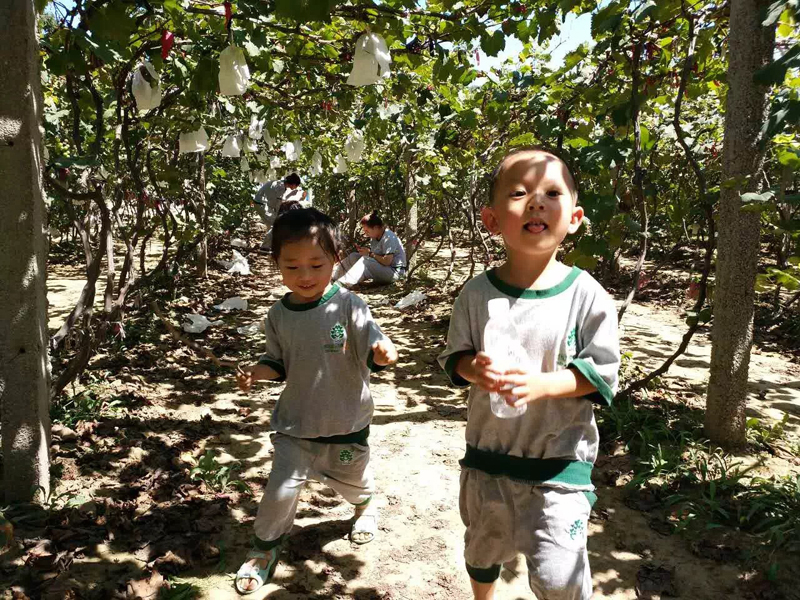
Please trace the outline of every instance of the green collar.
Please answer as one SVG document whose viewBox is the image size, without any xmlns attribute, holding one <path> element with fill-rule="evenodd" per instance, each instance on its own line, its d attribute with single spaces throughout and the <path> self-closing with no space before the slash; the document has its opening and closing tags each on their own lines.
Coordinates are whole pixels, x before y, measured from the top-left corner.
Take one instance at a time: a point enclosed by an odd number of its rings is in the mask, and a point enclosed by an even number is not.
<svg viewBox="0 0 800 600">
<path fill-rule="evenodd" d="M 303 311 L 310 310 L 324 304 L 334 296 L 340 289 L 337 284 L 333 284 L 331 287 L 323 296 L 316 300 L 311 302 L 296 304 L 298 303 L 292 303 L 289 299 L 291 292 L 284 295 L 281 301 L 284 307 L 293 311 Z"/>
<path fill-rule="evenodd" d="M 541 299 L 553 297 L 563 292 L 569 288 L 582 271 L 579 267 L 574 266 L 571 270 L 561 282 L 551 288 L 539 290 L 517 288 L 501 280 L 496 273 L 496 269 L 492 269 L 486 272 L 487 277 L 494 287 L 504 294 L 515 298 L 530 299 Z"/>
</svg>

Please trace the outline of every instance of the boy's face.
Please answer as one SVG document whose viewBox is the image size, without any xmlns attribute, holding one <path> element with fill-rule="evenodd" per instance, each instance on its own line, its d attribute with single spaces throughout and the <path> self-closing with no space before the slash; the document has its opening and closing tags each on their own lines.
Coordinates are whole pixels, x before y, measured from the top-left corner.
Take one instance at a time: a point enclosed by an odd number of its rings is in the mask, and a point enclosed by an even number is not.
<svg viewBox="0 0 800 600">
<path fill-rule="evenodd" d="M 501 235 L 508 250 L 531 256 L 552 256 L 568 233 L 575 233 L 579 227 L 584 215 L 583 209 L 576 205 L 576 191 L 566 166 L 555 156 L 539 151 L 518 153 L 505 160 L 495 185 L 492 204 L 482 210 L 482 222 L 491 233 Z"/>
<path fill-rule="evenodd" d="M 332 260 L 313 239 L 304 239 L 286 243 L 282 245 L 277 263 L 281 273 L 284 284 L 303 302 L 312 302 L 321 298 L 330 283 L 334 264 Z"/>
</svg>

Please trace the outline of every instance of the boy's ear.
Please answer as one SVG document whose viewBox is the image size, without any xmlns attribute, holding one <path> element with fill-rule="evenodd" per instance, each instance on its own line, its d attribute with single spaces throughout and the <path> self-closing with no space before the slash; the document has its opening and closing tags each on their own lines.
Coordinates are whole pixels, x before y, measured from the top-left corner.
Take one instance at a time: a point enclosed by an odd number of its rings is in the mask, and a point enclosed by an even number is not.
<svg viewBox="0 0 800 600">
<path fill-rule="evenodd" d="M 481 209 L 481 220 L 485 227 L 491 234 L 495 235 L 500 233 L 499 225 L 493 210 L 490 206 L 486 206 Z"/>
<path fill-rule="evenodd" d="M 580 227 L 584 217 L 584 209 L 579 206 L 575 206 L 572 211 L 572 215 L 568 230 L 568 234 L 573 234 L 578 231 Z"/>
</svg>

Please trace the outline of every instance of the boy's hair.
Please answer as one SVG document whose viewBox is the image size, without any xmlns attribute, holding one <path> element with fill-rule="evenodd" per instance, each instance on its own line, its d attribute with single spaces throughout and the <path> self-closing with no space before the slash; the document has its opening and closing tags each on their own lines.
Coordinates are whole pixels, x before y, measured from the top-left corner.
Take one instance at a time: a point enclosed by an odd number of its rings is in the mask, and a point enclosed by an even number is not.
<svg viewBox="0 0 800 600">
<path fill-rule="evenodd" d="M 293 210 L 289 210 L 277 218 L 273 227 L 271 254 L 274 260 L 278 260 L 283 244 L 290 243 L 306 239 L 310 239 L 316 242 L 327 256 L 336 261 L 339 256 L 339 237 L 336 225 L 327 215 L 314 208 L 301 208 Z"/>
<path fill-rule="evenodd" d="M 530 145 L 528 146 L 520 146 L 506 153 L 497 165 L 492 172 L 490 182 L 488 204 L 491 205 L 494 199 L 494 189 L 497 181 L 501 173 L 504 163 L 511 157 L 522 153 L 539 152 L 552 155 L 564 164 L 572 180 L 575 190 L 576 198 L 579 194 L 580 190 L 579 174 L 569 159 L 562 152 L 544 145 Z"/>
<path fill-rule="evenodd" d="M 383 227 L 383 221 L 376 211 L 374 211 L 362 217 L 359 224 L 366 226 L 371 227 Z"/>
<path fill-rule="evenodd" d="M 295 185 L 299 186 L 301 184 L 301 180 L 297 173 L 291 173 L 284 178 L 284 185 Z"/>
</svg>

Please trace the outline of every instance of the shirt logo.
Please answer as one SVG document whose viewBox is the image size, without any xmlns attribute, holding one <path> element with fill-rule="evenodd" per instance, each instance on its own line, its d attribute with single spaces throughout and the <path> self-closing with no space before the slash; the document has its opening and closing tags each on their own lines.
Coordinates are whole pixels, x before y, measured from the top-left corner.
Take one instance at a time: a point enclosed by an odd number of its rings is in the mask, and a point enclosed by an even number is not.
<svg viewBox="0 0 800 600">
<path fill-rule="evenodd" d="M 585 528 L 583 521 L 581 519 L 577 519 L 571 526 L 568 531 L 569 537 L 573 540 L 577 537 L 583 535 Z"/>
<path fill-rule="evenodd" d="M 330 330 L 329 335 L 331 342 L 323 345 L 324 351 L 328 353 L 344 353 L 346 350 L 346 328 L 340 323 L 336 323 Z"/>
<path fill-rule="evenodd" d="M 332 327 L 330 331 L 330 335 L 331 339 L 335 341 L 339 340 L 344 339 L 345 335 L 345 330 L 341 324 L 337 323 Z"/>
<path fill-rule="evenodd" d="M 559 354 L 557 363 L 560 368 L 564 368 L 573 360 L 577 353 L 577 328 L 573 328 L 569 333 L 566 339 L 566 348 L 562 350 Z"/>
</svg>

